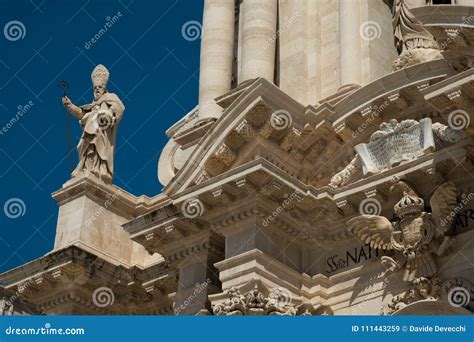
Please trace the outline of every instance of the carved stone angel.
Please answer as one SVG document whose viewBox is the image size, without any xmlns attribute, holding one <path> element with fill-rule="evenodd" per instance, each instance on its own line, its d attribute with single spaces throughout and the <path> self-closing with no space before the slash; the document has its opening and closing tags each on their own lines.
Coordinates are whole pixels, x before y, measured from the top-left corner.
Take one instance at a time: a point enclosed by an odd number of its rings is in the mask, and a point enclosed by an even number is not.
<svg viewBox="0 0 474 342">
<path fill-rule="evenodd" d="M 453 244 L 453 239 L 448 236 L 451 230 L 453 214 L 451 215 L 457 203 L 457 190 L 455 185 L 450 182 L 445 183 L 438 187 L 432 196 L 430 202 L 432 213 L 424 212 L 424 200 L 419 197 L 408 183 L 400 181 L 390 190 L 401 189 L 404 195 L 393 208 L 400 221 L 391 222 L 383 216 L 371 215 L 363 215 L 353 218 L 347 222 L 350 231 L 357 237 L 365 243 L 370 243 L 372 248 L 390 251 L 394 251 L 394 257 L 382 256 L 382 263 L 389 271 L 393 271 L 404 266 L 405 270 L 402 280 L 411 281 L 418 277 L 431 277 L 438 271 L 432 255 L 444 255 Z"/>
</svg>

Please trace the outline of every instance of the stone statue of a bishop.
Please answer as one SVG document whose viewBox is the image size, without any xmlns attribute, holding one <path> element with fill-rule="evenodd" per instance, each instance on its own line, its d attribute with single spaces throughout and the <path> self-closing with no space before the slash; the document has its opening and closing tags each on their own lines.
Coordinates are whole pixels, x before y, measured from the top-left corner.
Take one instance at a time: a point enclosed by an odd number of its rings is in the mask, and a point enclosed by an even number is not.
<svg viewBox="0 0 474 342">
<path fill-rule="evenodd" d="M 62 99 L 63 103 L 67 109 L 73 116 L 79 120 L 83 133 L 77 147 L 79 156 L 79 161 L 77 166 L 71 176 L 75 177 L 81 174 L 91 173 L 107 183 L 111 183 L 113 176 L 113 165 L 114 151 L 117 127 L 125 108 L 123 104 L 117 95 L 107 91 L 107 85 L 110 74 L 104 65 L 99 65 L 94 68 L 91 76 L 93 85 L 94 99 L 92 103 L 80 106 L 74 105 L 66 95 Z"/>
</svg>

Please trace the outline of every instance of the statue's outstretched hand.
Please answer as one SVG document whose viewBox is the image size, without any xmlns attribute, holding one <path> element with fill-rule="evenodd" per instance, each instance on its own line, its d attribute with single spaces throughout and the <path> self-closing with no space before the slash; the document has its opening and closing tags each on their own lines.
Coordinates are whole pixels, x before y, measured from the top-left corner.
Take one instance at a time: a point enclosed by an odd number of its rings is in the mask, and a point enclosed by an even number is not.
<svg viewBox="0 0 474 342">
<path fill-rule="evenodd" d="M 63 96 L 62 99 L 63 105 L 67 108 L 71 107 L 73 105 L 71 101 L 67 96 Z"/>
</svg>

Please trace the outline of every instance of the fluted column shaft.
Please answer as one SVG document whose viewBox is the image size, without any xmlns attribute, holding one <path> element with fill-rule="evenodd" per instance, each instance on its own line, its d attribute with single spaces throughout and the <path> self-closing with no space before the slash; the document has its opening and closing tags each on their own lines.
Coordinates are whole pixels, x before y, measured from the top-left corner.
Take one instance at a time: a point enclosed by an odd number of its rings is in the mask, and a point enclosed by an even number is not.
<svg viewBox="0 0 474 342">
<path fill-rule="evenodd" d="M 239 83 L 246 80 L 258 77 L 262 77 L 266 79 L 270 82 L 274 81 L 275 58 L 277 15 L 277 0 L 243 0 L 242 9 L 242 31 L 242 52 L 241 73 Z"/>
<path fill-rule="evenodd" d="M 201 46 L 200 65 L 199 109 L 200 113 L 199 118 L 220 117 L 222 110 L 214 101 L 215 98 L 227 92 L 231 89 L 234 35 L 235 15 L 235 5 L 234 0 L 205 0 L 204 9 Z"/>
<path fill-rule="evenodd" d="M 360 2 L 353 0 L 339 0 L 339 13 L 340 43 L 339 47 L 340 55 L 340 86 L 351 84 L 362 84 L 362 62 L 361 53 L 360 20 Z"/>
</svg>

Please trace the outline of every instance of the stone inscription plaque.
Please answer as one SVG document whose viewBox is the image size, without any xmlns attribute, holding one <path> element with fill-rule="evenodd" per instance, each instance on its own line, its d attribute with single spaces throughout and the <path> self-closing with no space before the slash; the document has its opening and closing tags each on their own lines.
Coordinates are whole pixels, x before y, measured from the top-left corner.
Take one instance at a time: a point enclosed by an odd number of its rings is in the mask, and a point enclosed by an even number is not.
<svg viewBox="0 0 474 342">
<path fill-rule="evenodd" d="M 433 136 L 431 119 L 425 118 L 418 122 L 414 120 L 405 120 L 400 123 L 393 121 L 381 125 L 381 130 L 374 133 L 369 143 L 362 143 L 354 147 L 361 158 L 364 175 L 369 174 L 378 173 L 403 161 L 414 159 L 434 150 L 435 146 Z"/>
</svg>

